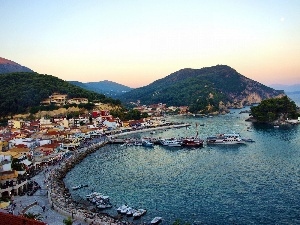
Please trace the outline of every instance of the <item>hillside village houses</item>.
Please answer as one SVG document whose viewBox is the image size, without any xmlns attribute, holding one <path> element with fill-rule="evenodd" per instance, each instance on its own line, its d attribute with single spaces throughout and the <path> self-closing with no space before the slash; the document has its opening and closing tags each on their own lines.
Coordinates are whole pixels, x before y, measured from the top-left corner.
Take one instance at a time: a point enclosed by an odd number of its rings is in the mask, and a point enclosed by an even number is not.
<svg viewBox="0 0 300 225">
<path fill-rule="evenodd" d="M 96 110 L 86 115 L 81 115 L 75 118 L 68 118 L 62 115 L 50 118 L 43 117 L 33 121 L 29 121 L 21 119 L 9 119 L 7 127 L 0 127 L 0 197 L 12 197 L 13 195 L 24 194 L 28 188 L 29 179 L 35 172 L 61 158 L 80 147 L 85 140 L 118 132 L 122 132 L 149 127 L 165 125 L 166 121 L 160 117 L 166 112 L 177 111 L 183 113 L 187 112 L 188 107 L 167 107 L 163 103 L 147 106 L 137 106 L 136 109 L 143 113 L 147 113 L 150 117 L 134 121 L 122 121 L 118 118 L 113 117 L 108 110 Z M 41 104 L 56 104 L 56 105 L 88 103 L 88 99 L 84 98 L 78 98 L 68 99 L 66 94 L 53 93 L 49 98 L 41 102 Z"/>
<path fill-rule="evenodd" d="M 88 103 L 88 99 L 86 98 L 76 98 L 68 99 L 68 95 L 64 94 L 57 93 L 53 93 L 49 98 L 45 99 L 39 103 L 42 105 L 48 105 L 52 104 L 59 105 L 64 105 L 68 103 L 69 104 L 84 104 Z"/>
<path fill-rule="evenodd" d="M 152 116 L 148 118 L 144 118 L 137 121 L 122 121 L 118 118 L 114 118 L 107 110 L 96 110 L 87 115 L 82 115 L 77 118 L 72 118 L 68 119 L 64 116 L 48 118 L 43 117 L 39 119 L 32 121 L 12 119 L 8 121 L 8 126 L 0 128 L 0 197 L 10 197 L 14 195 L 23 194 L 28 188 L 28 184 L 30 176 L 44 166 L 48 165 L 57 160 L 61 159 L 67 154 L 80 147 L 84 140 L 117 132 L 121 132 L 148 127 L 152 127 L 165 125 L 166 121 L 154 115 L 161 115 L 168 110 L 164 104 L 159 104 L 146 107 L 145 106 L 138 108 L 142 113 L 145 112 Z M 57 102 L 62 103 L 66 100 L 64 95 L 59 97 L 53 98 Z"/>
</svg>

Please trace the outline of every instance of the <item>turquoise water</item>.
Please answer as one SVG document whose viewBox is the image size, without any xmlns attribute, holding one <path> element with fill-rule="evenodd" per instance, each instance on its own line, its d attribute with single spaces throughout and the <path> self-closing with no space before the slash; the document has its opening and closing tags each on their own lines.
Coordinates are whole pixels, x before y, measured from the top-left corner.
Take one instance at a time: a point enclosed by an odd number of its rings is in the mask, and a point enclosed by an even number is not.
<svg viewBox="0 0 300 225">
<path fill-rule="evenodd" d="M 147 214 L 136 222 L 150 222 L 154 216 L 163 216 L 163 224 L 172 224 L 177 218 L 193 224 L 300 224 L 300 126 L 286 126 L 276 129 L 271 126 L 254 126 L 245 120 L 249 114 L 239 114 L 239 110 L 233 110 L 230 114 L 208 118 L 186 117 L 176 117 L 169 120 L 191 123 L 191 128 L 172 129 L 164 130 L 155 134 L 143 133 L 131 135 L 137 137 L 153 136 L 158 137 L 178 137 L 195 136 L 198 131 L 200 137 L 204 139 L 217 133 L 234 131 L 245 137 L 254 139 L 256 141 L 245 145 L 225 146 L 207 146 L 198 149 L 172 148 L 166 148 L 162 146 L 151 148 L 136 146 L 124 148 L 119 145 L 107 145 L 85 159 L 72 170 L 65 178 L 65 183 L 69 188 L 82 183 L 88 183 L 90 187 L 71 192 L 72 196 L 82 198 L 93 190 L 109 195 L 114 209 L 103 211 L 117 216 L 116 208 L 125 203 L 134 207 L 148 209 Z M 196 126 L 196 123 L 201 123 L 205 126 Z M 251 127 L 252 132 L 247 131 L 247 127 Z"/>
</svg>

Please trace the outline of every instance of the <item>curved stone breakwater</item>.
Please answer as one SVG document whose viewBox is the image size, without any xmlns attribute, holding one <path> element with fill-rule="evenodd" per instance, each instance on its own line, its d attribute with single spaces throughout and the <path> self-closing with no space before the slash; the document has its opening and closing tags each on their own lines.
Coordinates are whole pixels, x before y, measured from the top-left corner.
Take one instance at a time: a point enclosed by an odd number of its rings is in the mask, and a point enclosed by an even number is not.
<svg viewBox="0 0 300 225">
<path fill-rule="evenodd" d="M 74 219 L 91 224 L 105 225 L 106 224 L 117 224 L 121 223 L 116 219 L 106 214 L 101 214 L 92 212 L 88 209 L 76 206 L 76 202 L 73 200 L 69 191 L 65 186 L 63 180 L 66 175 L 73 167 L 84 159 L 88 155 L 94 152 L 99 149 L 99 147 L 103 146 L 108 142 L 103 141 L 101 142 L 92 144 L 89 146 L 75 151 L 73 155 L 68 158 L 57 168 L 52 171 L 46 181 L 48 186 L 48 199 L 52 208 L 61 214 Z"/>
</svg>

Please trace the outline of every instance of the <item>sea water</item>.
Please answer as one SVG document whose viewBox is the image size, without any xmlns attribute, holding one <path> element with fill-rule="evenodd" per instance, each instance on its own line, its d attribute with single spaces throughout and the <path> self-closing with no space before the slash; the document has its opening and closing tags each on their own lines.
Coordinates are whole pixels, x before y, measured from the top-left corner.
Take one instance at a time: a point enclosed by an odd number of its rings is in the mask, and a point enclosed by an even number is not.
<svg viewBox="0 0 300 225">
<path fill-rule="evenodd" d="M 124 147 L 117 145 L 107 145 L 87 157 L 70 172 L 69 172 L 64 180 L 73 197 L 84 201 L 86 194 L 96 191 L 109 196 L 114 208 L 103 211 L 112 215 L 117 215 L 116 208 L 125 203 L 132 207 L 148 209 L 146 213 L 141 219 L 134 221 L 139 224 L 143 222 L 149 223 L 156 216 L 163 217 L 162 224 L 172 224 L 176 219 L 193 224 L 300 224 L 300 125 L 275 127 L 264 125 L 255 125 L 244 120 L 250 115 L 246 113 L 240 114 L 240 110 L 231 110 L 230 114 L 211 117 L 185 117 L 181 116 L 168 118 L 168 120 L 189 123 L 191 127 L 176 129 L 168 129 L 157 131 L 153 134 L 147 133 L 132 134 L 131 137 L 159 137 L 166 138 L 198 136 L 203 139 L 214 134 L 233 132 L 240 133 L 242 137 L 254 139 L 255 142 L 242 145 L 220 145 L 191 149 L 179 147 L 166 147 L 156 145 L 153 149 L 140 146 Z M 74 191 L 70 188 L 79 184 L 87 184 L 90 186 Z M 123 220 L 133 220 L 124 216 Z"/>
</svg>

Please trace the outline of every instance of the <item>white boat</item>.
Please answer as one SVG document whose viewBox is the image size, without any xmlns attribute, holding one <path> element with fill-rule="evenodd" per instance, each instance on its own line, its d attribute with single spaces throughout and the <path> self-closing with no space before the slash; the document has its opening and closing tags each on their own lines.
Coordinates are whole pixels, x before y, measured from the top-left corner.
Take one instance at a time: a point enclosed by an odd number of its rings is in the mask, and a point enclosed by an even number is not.
<svg viewBox="0 0 300 225">
<path fill-rule="evenodd" d="M 246 142 L 244 141 L 243 141 L 240 135 L 235 133 L 229 133 L 227 134 L 218 134 L 215 136 L 213 136 L 207 137 L 206 142 L 208 144 L 243 144 Z"/>
<path fill-rule="evenodd" d="M 157 224 L 161 222 L 162 218 L 163 217 L 156 217 L 151 220 L 151 224 Z"/>
<path fill-rule="evenodd" d="M 127 216 L 133 216 L 133 215 L 136 211 L 136 210 L 130 207 L 128 207 L 128 209 L 126 213 Z"/>
<path fill-rule="evenodd" d="M 118 214 L 119 213 L 124 212 L 124 210 L 127 210 L 128 206 L 125 204 L 121 206 L 117 209 Z"/>
<path fill-rule="evenodd" d="M 165 146 L 176 147 L 180 147 L 182 144 L 182 142 L 176 139 L 162 139 L 161 142 L 162 145 Z"/>
<path fill-rule="evenodd" d="M 96 205 L 97 208 L 102 209 L 112 208 L 112 204 L 103 202 Z"/>
<path fill-rule="evenodd" d="M 144 215 L 147 211 L 146 209 L 140 209 L 136 210 L 133 214 L 134 219 L 136 219 Z"/>
<path fill-rule="evenodd" d="M 129 208 L 130 207 L 125 206 L 127 207 L 123 207 L 120 211 L 121 214 L 126 214 Z"/>
<path fill-rule="evenodd" d="M 249 138 L 242 138 L 243 141 L 248 142 L 255 142 L 253 139 Z"/>
<path fill-rule="evenodd" d="M 143 140 L 142 142 L 142 146 L 147 147 L 153 147 L 153 143 L 147 140 Z"/>
<path fill-rule="evenodd" d="M 85 185 L 81 184 L 80 185 L 74 186 L 72 188 L 73 190 L 77 190 L 83 188 L 84 187 L 88 187 L 88 186 L 86 183 Z"/>
<path fill-rule="evenodd" d="M 135 141 L 133 145 L 138 146 L 142 146 L 144 144 L 140 141 Z"/>
</svg>

